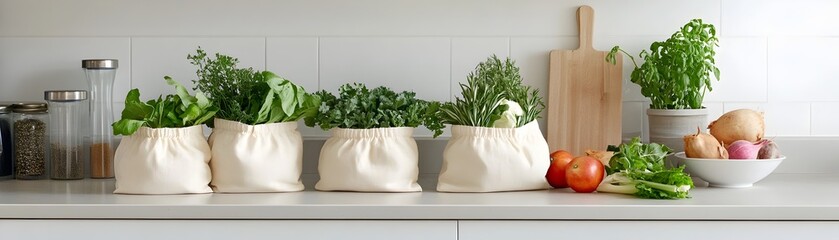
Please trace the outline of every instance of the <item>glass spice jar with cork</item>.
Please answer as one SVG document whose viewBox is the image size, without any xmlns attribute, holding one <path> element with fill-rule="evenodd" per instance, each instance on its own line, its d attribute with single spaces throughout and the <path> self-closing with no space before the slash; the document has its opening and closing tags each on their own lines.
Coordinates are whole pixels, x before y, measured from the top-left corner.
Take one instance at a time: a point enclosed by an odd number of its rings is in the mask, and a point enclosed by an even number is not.
<svg viewBox="0 0 839 240">
<path fill-rule="evenodd" d="M 19 103 L 12 105 L 12 110 L 14 114 L 12 126 L 13 132 L 13 154 L 15 165 L 14 169 L 16 179 L 32 180 L 33 179 L 44 179 L 48 177 L 49 170 L 48 147 L 47 143 L 48 115 L 48 108 L 46 103 Z"/>
</svg>

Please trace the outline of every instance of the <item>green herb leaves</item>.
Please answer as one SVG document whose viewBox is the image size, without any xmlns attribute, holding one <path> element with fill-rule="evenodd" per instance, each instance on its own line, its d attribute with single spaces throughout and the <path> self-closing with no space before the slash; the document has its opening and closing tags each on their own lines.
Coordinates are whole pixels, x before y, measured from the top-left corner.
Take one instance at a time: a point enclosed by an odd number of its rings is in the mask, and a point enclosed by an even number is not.
<svg viewBox="0 0 839 240">
<path fill-rule="evenodd" d="M 537 119 L 544 108 L 544 104 L 538 93 L 538 89 L 522 85 L 522 79 L 519 73 L 519 69 L 512 60 L 507 58 L 505 62 L 493 55 L 484 62 L 480 63 L 474 72 L 470 73 L 467 78 L 467 84 L 460 83 L 463 98 L 459 97 L 454 101 L 442 105 L 440 116 L 444 123 L 459 125 L 487 127 L 493 127 L 495 121 L 501 119 L 503 113 L 510 107 L 506 104 L 502 104 L 504 100 L 516 102 L 522 107 L 523 114 L 517 117 L 517 128 Z"/>
<path fill-rule="evenodd" d="M 435 133 L 435 137 L 441 134 L 444 126 L 435 113 L 439 110 L 439 103 L 426 101 L 415 98 L 416 93 L 404 91 L 399 94 L 386 87 L 378 87 L 371 90 L 364 85 L 359 83 L 341 85 L 338 97 L 326 91 L 315 92 L 321 102 L 316 114 L 306 118 L 306 125 L 312 127 L 318 125 L 325 130 L 336 128 L 362 129 L 396 127 L 416 127 L 420 125 L 424 125 Z"/>
<path fill-rule="evenodd" d="M 605 60 L 615 65 L 615 55 L 621 52 L 629 56 L 635 66 L 631 76 L 631 81 L 641 87 L 641 94 L 651 99 L 651 109 L 702 109 L 702 104 L 706 91 L 712 91 L 710 74 L 714 73 L 715 79 L 720 80 L 720 71 L 715 65 L 715 52 L 714 47 L 718 46 L 715 27 L 710 24 L 703 23 L 701 19 L 693 19 L 664 42 L 652 42 L 649 51 L 644 50 L 638 56 L 646 61 L 639 67 L 632 56 L 616 46 L 610 51 Z"/>
<path fill-rule="evenodd" d="M 196 88 L 208 94 L 208 99 L 218 105 L 219 111 L 216 117 L 252 125 L 269 123 L 295 121 L 316 113 L 317 108 L 320 104 L 318 99 L 305 91 L 303 87 L 295 85 L 290 81 L 268 71 L 258 71 L 251 68 L 237 68 L 238 59 L 220 54 L 215 54 L 215 59 L 209 57 L 200 47 L 194 55 L 188 56 L 192 64 L 198 67 L 197 74 L 200 80 L 195 80 Z"/>
<path fill-rule="evenodd" d="M 125 106 L 120 120 L 112 124 L 115 135 L 131 135 L 141 127 L 146 126 L 152 128 L 176 128 L 200 125 L 211 120 L 218 110 L 200 91 L 194 96 L 190 95 L 185 87 L 168 77 L 165 77 L 168 84 L 175 87 L 177 95 L 160 96 L 155 100 L 151 100 L 145 103 L 140 100 L 140 93 L 138 89 L 133 89 L 126 95 Z"/>
</svg>

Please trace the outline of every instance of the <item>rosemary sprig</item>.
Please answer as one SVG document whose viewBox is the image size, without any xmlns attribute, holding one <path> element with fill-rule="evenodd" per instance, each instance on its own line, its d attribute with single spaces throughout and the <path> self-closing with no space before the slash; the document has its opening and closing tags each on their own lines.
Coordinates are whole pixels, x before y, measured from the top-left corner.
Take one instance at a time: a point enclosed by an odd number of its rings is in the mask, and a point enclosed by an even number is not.
<svg viewBox="0 0 839 240">
<path fill-rule="evenodd" d="M 505 99 L 519 103 L 525 113 L 517 119 L 517 127 L 520 127 L 537 119 L 544 108 L 544 103 L 538 93 L 538 89 L 523 85 L 519 70 L 514 61 L 508 58 L 504 61 L 493 55 L 476 67 L 475 71 L 468 75 L 466 84 L 460 83 L 462 96 L 441 106 L 440 112 L 442 121 L 447 124 L 486 127 L 491 127 L 495 121 L 501 118 L 501 114 L 508 109 L 507 105 L 500 104 L 501 99 Z"/>
</svg>

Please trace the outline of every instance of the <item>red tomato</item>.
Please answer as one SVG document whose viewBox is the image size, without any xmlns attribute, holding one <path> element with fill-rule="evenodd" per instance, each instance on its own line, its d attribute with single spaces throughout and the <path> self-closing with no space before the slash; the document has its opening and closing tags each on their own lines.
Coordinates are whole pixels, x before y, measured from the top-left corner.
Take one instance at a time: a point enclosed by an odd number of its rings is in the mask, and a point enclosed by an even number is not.
<svg viewBox="0 0 839 240">
<path fill-rule="evenodd" d="M 568 152 L 563 150 L 559 150 L 550 154 L 551 159 L 551 163 L 545 177 L 550 185 L 555 188 L 563 188 L 568 187 L 566 179 L 566 165 L 573 160 L 573 155 Z"/>
<path fill-rule="evenodd" d="M 586 193 L 594 192 L 603 179 L 605 172 L 605 167 L 598 159 L 587 156 L 582 156 L 573 159 L 566 167 L 566 175 L 568 184 L 575 192 Z"/>
</svg>

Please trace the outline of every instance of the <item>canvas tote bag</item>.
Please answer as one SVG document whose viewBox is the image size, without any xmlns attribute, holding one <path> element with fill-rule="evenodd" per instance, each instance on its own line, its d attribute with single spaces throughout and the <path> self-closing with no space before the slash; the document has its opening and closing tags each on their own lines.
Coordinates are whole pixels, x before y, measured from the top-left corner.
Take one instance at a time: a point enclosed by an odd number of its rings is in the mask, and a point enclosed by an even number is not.
<svg viewBox="0 0 839 240">
<path fill-rule="evenodd" d="M 211 179 L 211 173 L 208 163 L 211 156 L 210 148 L 203 134 L 203 126 L 192 126 L 183 128 L 164 128 L 154 129 L 146 127 L 142 127 L 132 135 L 123 137 L 115 153 L 115 168 L 116 188 L 114 193 L 129 194 L 167 194 L 208 193 L 213 192 L 209 186 Z"/>
<path fill-rule="evenodd" d="M 315 187 L 317 190 L 326 191 L 394 192 L 414 192 L 421 191 L 421 187 L 417 183 L 418 171 L 418 152 L 417 145 L 412 136 L 414 128 L 404 127 L 394 128 L 358 129 L 333 129 L 331 137 L 326 141 L 321 150 L 318 169 L 320 178 Z"/>
<path fill-rule="evenodd" d="M 214 128 L 209 140 L 212 151 L 212 157 L 210 164 L 212 171 L 212 178 L 211 187 L 217 192 L 235 193 L 240 192 L 283 192 L 302 191 L 304 187 L 301 181 L 303 141 L 301 135 L 297 129 L 297 122 L 290 122 L 249 125 L 238 122 L 215 118 L 214 123 Z"/>
<path fill-rule="evenodd" d="M 458 125 L 452 126 L 452 135 L 444 151 L 442 168 L 438 181 L 437 190 L 443 192 L 490 192 L 546 189 L 550 187 L 545 178 L 546 173 L 550 163 L 549 149 L 536 121 L 534 121 L 518 128 L 494 128 L 463 126 Z"/>
</svg>

